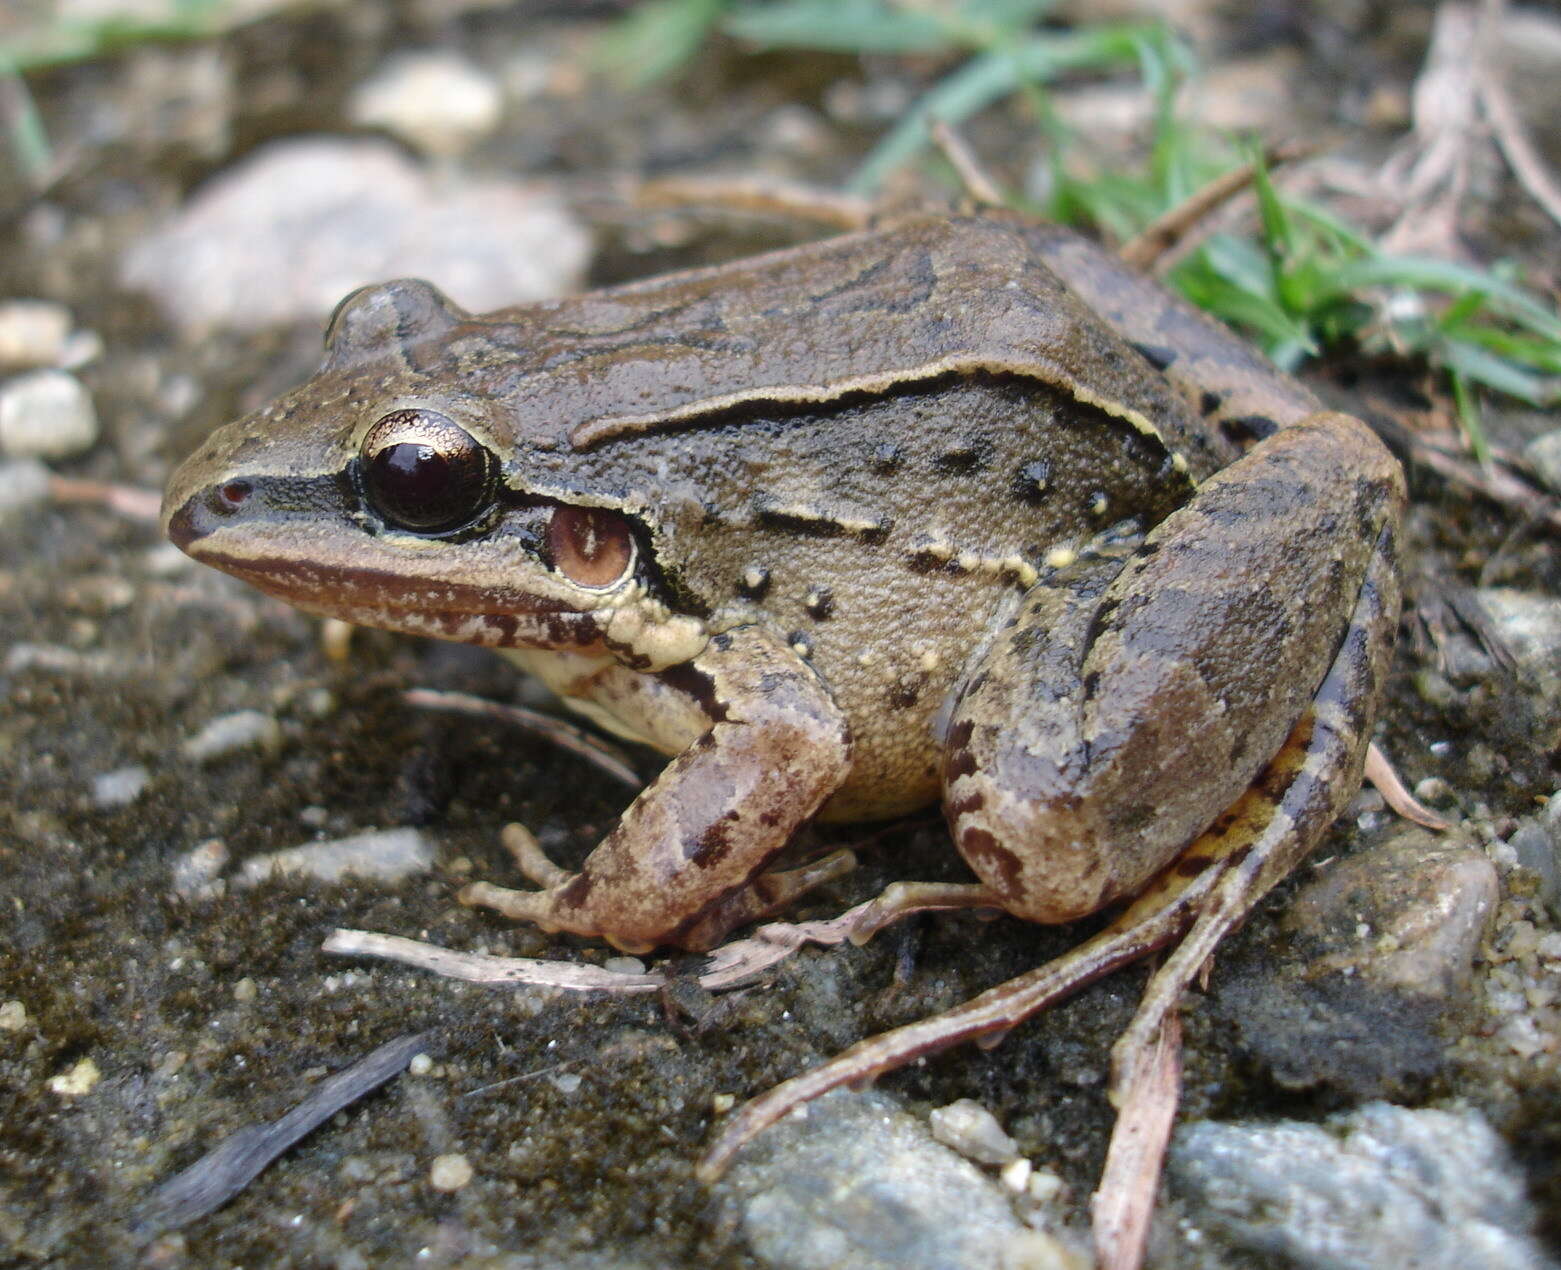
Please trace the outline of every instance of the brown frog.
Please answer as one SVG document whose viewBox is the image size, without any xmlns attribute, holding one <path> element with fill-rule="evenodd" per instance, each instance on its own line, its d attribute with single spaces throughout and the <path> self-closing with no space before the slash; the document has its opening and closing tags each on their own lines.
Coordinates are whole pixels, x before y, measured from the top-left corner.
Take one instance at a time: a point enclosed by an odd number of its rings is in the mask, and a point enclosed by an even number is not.
<svg viewBox="0 0 1561 1270">
<path fill-rule="evenodd" d="M 704 1167 L 712 1177 L 742 1141 L 799 1101 L 962 1039 L 991 1039 L 1080 984 L 1180 936 L 1117 1055 L 1132 1060 L 1217 942 L 1314 843 L 1357 786 L 1398 609 L 1393 546 L 1404 493 L 1399 466 L 1361 422 L 1330 411 L 1229 333 L 1068 231 L 989 214 L 917 217 L 796 249 L 562 300 L 473 317 L 420 281 L 363 288 L 338 307 L 319 374 L 294 392 L 217 432 L 171 479 L 162 514 L 168 535 L 188 553 L 315 614 L 504 649 L 590 719 L 675 756 L 573 875 L 532 854 L 522 865 L 542 890 L 470 885 L 461 898 L 550 929 L 599 936 L 626 950 L 709 947 L 849 864 L 843 855 L 783 873 L 768 868 L 802 822 L 889 817 L 942 798 L 952 839 L 980 882 L 892 887 L 861 922 L 861 937 L 912 909 L 979 906 L 1058 923 L 1131 899 L 1121 917 L 1073 953 L 947 1014 L 871 1040 L 758 1100 L 736 1116 Z"/>
</svg>

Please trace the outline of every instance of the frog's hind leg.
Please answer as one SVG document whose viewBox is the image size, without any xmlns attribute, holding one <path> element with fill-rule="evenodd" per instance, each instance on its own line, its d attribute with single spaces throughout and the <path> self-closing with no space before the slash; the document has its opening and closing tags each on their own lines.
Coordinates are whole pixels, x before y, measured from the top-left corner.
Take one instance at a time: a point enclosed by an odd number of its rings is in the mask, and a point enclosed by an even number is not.
<svg viewBox="0 0 1561 1270">
<path fill-rule="evenodd" d="M 1384 629 L 1397 603 L 1387 528 L 1369 567 L 1343 643 L 1314 700 L 1258 780 L 1212 826 L 1166 867 L 1106 929 L 1051 963 L 995 987 L 953 1010 L 864 1040 L 823 1065 L 787 1081 L 747 1104 L 729 1121 L 697 1169 L 702 1180 L 714 1181 L 746 1142 L 798 1106 L 844 1084 L 857 1085 L 960 1042 L 996 1043 L 1019 1023 L 1110 972 L 1167 945 L 1186 932 L 1186 937 L 1152 978 L 1134 1020 L 1114 1050 L 1113 1091 L 1125 1088 L 1165 1017 L 1221 939 L 1305 853 L 1355 790 L 1339 773 L 1359 770 L 1366 745 L 1366 714 L 1384 675 L 1389 651 Z"/>
</svg>

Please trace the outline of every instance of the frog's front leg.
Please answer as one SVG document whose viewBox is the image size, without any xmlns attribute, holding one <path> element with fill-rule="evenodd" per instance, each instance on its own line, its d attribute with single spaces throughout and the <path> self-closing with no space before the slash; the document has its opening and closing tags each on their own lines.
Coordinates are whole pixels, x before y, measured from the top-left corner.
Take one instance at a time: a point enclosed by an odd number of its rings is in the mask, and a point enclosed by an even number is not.
<svg viewBox="0 0 1561 1270">
<path fill-rule="evenodd" d="M 824 861 L 812 871 L 761 875 L 762 868 L 843 782 L 850 768 L 850 733 L 844 718 L 815 672 L 788 646 L 756 627 L 743 627 L 714 637 L 701 655 L 660 675 L 696 702 L 710 725 L 627 809 L 616 828 L 591 852 L 578 874 L 557 878 L 542 891 L 512 891 L 479 882 L 464 889 L 460 898 L 551 929 L 603 937 L 622 949 L 642 952 L 664 943 L 699 949 L 711 947 L 733 926 L 767 910 L 839 868 Z"/>
</svg>

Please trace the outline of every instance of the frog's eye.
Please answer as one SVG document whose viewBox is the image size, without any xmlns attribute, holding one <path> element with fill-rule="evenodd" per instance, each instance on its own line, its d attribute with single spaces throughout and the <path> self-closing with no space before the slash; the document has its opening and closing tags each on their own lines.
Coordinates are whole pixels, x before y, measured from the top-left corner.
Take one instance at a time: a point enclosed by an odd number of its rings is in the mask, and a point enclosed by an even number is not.
<svg viewBox="0 0 1561 1270">
<path fill-rule="evenodd" d="M 549 556 L 555 568 L 578 585 L 598 589 L 611 587 L 631 571 L 635 556 L 635 542 L 630 522 L 619 514 L 600 508 L 561 505 L 554 510 L 548 524 L 547 543 Z"/>
<path fill-rule="evenodd" d="M 492 504 L 497 465 L 491 452 L 445 416 L 430 410 L 408 408 L 384 415 L 367 433 L 361 445 L 359 470 L 363 494 L 373 509 L 387 524 L 418 533 L 436 534 L 458 529 L 470 523 Z"/>
</svg>

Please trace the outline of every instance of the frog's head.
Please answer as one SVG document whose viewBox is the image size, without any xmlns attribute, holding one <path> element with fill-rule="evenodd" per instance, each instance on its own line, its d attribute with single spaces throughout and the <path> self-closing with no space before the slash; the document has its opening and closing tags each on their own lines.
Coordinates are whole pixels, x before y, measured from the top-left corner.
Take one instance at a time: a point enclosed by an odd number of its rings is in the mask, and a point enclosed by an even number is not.
<svg viewBox="0 0 1561 1270">
<path fill-rule="evenodd" d="M 630 514 L 587 496 L 564 503 L 506 477 L 504 422 L 489 398 L 451 381 L 451 350 L 470 318 L 429 284 L 405 280 L 362 289 L 342 301 L 327 330 L 327 357 L 314 378 L 270 405 L 220 429 L 175 471 L 164 496 L 163 532 L 186 553 L 309 612 L 372 626 L 492 646 L 561 649 L 609 645 L 638 668 L 654 669 L 692 657 L 705 638 L 698 622 L 671 614 L 655 599 L 644 530 Z"/>
</svg>

